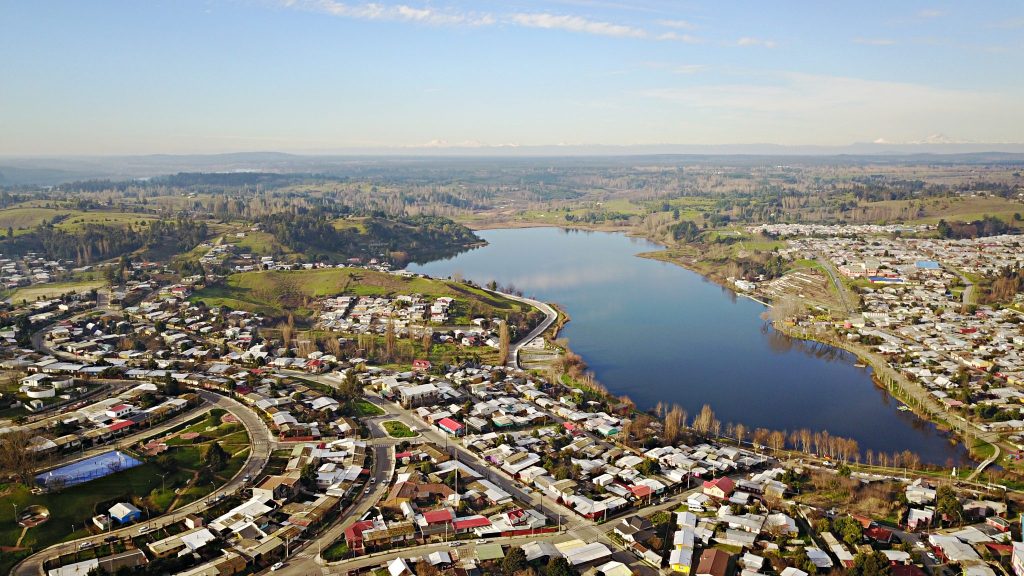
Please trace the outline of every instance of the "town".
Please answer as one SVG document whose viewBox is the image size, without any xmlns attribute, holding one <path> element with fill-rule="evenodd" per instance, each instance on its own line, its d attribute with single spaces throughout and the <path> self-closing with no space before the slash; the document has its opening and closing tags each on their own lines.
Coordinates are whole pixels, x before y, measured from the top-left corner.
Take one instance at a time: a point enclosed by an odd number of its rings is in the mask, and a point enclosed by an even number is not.
<svg viewBox="0 0 1024 576">
<path fill-rule="evenodd" d="M 203 304 L 201 276 L 178 277 L 139 265 L 122 286 L 25 304 L 10 311 L 3 364 L 10 382 L 5 446 L 21 446 L 28 457 L 3 456 L 28 484 L 5 497 L 18 509 L 16 522 L 38 545 L 15 554 L 16 574 L 159 573 L 226 575 L 261 571 L 414 574 L 456 573 L 635 574 L 674 573 L 725 576 L 735 573 L 798 576 L 879 563 L 888 573 L 911 575 L 956 567 L 966 573 L 993 576 L 1024 561 L 1024 547 L 1010 539 L 1015 510 L 999 488 L 905 473 L 843 451 L 802 452 L 764 435 L 723 428 L 709 410 L 689 419 L 673 410 L 661 420 L 579 380 L 520 369 L 515 354 L 505 364 L 467 363 L 436 366 L 423 357 L 403 366 L 381 366 L 361 356 L 368 338 L 427 339 L 457 347 L 497 346 L 493 320 L 481 318 L 448 332 L 454 298 L 426 299 L 416 293 L 374 298 L 343 293 L 316 301 L 313 324 L 340 337 L 314 342 L 276 328 L 262 314 Z M 898 348 L 884 353 L 912 358 L 906 367 L 943 400 L 959 397 L 946 384 L 958 382 L 1002 411 L 1019 398 L 978 375 L 963 381 L 957 367 L 986 360 L 994 378 L 1013 378 L 1013 357 L 994 359 L 1005 313 L 961 315 L 950 305 L 949 284 L 959 277 L 929 264 L 937 245 L 883 242 L 859 252 L 844 243 L 793 240 L 792 254 L 824 250 L 845 275 L 904 280 L 864 293 L 864 312 L 841 328 L 863 340 L 879 335 L 879 348 L 912 339 L 896 328 L 905 314 L 893 302 L 916 310 L 946 307 L 937 336 L 912 338 L 946 346 L 923 357 Z M 820 504 L 814 487 L 826 482 L 858 484 L 899 496 L 905 504 L 882 517 Z M 55 505 L 93 483 L 97 500 L 65 507 Z M 970 357 L 978 333 L 987 336 L 992 352 Z M 1012 430 L 1012 420 L 990 417 L 982 430 Z M 137 474 L 128 493 L 116 482 L 119 475 Z M 976 272 L 965 255 L 956 270 Z M 45 531 L 50 523 L 69 523 L 62 531 Z M 988 240 L 986 250 L 1004 245 L 1002 239 Z"/>
</svg>

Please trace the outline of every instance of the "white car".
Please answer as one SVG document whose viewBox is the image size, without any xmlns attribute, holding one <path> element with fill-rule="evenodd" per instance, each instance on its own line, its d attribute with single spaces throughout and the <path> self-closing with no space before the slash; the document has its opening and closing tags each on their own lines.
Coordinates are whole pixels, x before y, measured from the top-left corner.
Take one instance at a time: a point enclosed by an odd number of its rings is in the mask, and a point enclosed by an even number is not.
<svg viewBox="0 0 1024 576">
<path fill-rule="evenodd" d="M 145 526 L 141 526 L 138 530 L 138 534 L 144 534 L 151 530 L 151 527 L 147 525 L 143 525 Z"/>
<path fill-rule="evenodd" d="M 272 571 L 276 571 L 283 567 L 284 563 L 282 562 L 278 562 L 271 566 L 270 570 Z"/>
<path fill-rule="evenodd" d="M 83 542 L 78 546 L 79 550 L 84 550 L 90 548 L 95 545 L 94 544 L 94 543 L 90 541 L 85 541 L 87 542 Z"/>
</svg>

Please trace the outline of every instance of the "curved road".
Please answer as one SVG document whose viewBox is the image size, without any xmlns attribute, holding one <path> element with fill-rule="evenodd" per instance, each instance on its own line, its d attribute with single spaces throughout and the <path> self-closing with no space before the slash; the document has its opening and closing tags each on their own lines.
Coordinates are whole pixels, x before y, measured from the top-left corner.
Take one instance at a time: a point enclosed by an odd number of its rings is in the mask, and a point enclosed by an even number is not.
<svg viewBox="0 0 1024 576">
<path fill-rule="evenodd" d="M 53 545 L 25 559 L 10 572 L 15 576 L 37 576 L 44 574 L 43 566 L 46 561 L 57 556 L 61 553 L 68 553 L 76 549 L 85 542 L 91 542 L 95 545 L 102 544 L 104 539 L 110 536 L 130 537 L 138 534 L 139 527 L 144 524 L 154 529 L 179 522 L 187 515 L 208 508 L 212 500 L 218 497 L 232 493 L 243 485 L 242 477 L 254 475 L 266 466 L 272 446 L 272 439 L 269 431 L 261 419 L 245 406 L 233 399 L 203 390 L 196 390 L 207 403 L 223 408 L 236 416 L 246 429 L 250 439 L 251 450 L 245 463 L 236 475 L 225 484 L 210 494 L 175 511 L 128 527 Z"/>
<path fill-rule="evenodd" d="M 510 299 L 533 306 L 545 314 L 545 319 L 525 336 L 509 347 L 509 356 L 507 360 L 507 365 L 513 368 L 522 369 L 519 360 L 519 350 L 534 339 L 544 333 L 558 318 L 558 314 L 556 310 L 546 303 L 532 299 L 499 292 L 495 293 Z"/>
</svg>

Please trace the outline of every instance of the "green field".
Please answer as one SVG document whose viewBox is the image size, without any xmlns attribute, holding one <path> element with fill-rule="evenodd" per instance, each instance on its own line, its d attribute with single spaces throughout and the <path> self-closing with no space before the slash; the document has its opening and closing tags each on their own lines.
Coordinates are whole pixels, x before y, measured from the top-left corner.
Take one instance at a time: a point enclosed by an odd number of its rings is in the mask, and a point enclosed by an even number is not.
<svg viewBox="0 0 1024 576">
<path fill-rule="evenodd" d="M 68 209 L 22 206 L 0 210 L 0 233 L 6 234 L 6 230 L 9 226 L 16 236 L 27 232 L 45 222 L 61 219 L 56 228 L 70 232 L 75 231 L 88 224 L 97 224 L 111 226 L 120 226 L 135 225 L 156 219 L 153 215 L 121 212 L 87 211 Z"/>
<path fill-rule="evenodd" d="M 391 437 L 400 438 L 408 438 L 417 436 L 417 434 L 411 430 L 408 426 L 401 422 L 397 421 L 390 421 L 382 423 L 385 430 Z"/>
<path fill-rule="evenodd" d="M 287 310 L 299 316 L 310 316 L 310 307 L 316 298 L 344 294 L 363 296 L 391 296 L 405 294 L 419 294 L 427 298 L 452 297 L 460 304 L 458 323 L 465 323 L 472 315 L 512 316 L 529 312 L 532 307 L 459 282 L 407 277 L 359 268 L 330 268 L 318 270 L 249 272 L 231 275 L 225 284 L 204 289 L 193 295 L 191 300 L 204 302 L 210 306 L 224 306 L 271 315 L 282 314 Z"/>
<path fill-rule="evenodd" d="M 138 226 L 156 220 L 155 216 L 145 214 L 117 212 L 88 211 L 90 212 L 73 212 L 58 224 L 56 228 L 69 232 L 75 232 L 90 224 L 119 227 L 128 226 Z"/>
<path fill-rule="evenodd" d="M 32 302 L 41 299 L 46 299 L 58 297 L 64 294 L 75 293 L 82 293 L 105 286 L 106 282 L 102 280 L 87 280 L 87 281 L 53 283 L 35 285 L 17 289 L 8 297 L 8 301 L 12 303 L 19 303 L 23 301 Z"/>
<path fill-rule="evenodd" d="M 360 399 L 353 403 L 354 415 L 358 417 L 370 417 L 382 415 L 385 413 L 382 409 L 371 403 L 362 399 Z"/>
</svg>

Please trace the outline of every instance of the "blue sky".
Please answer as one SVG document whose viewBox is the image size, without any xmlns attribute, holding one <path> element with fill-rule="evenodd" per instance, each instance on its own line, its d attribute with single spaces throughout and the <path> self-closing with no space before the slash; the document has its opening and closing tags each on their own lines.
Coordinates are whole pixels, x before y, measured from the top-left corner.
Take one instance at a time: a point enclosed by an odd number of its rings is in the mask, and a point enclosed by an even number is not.
<svg viewBox="0 0 1024 576">
<path fill-rule="evenodd" d="M 330 0 L 0 1 L 0 155 L 223 152 L 257 150 L 316 152 L 415 147 L 583 144 L 715 144 L 760 143 L 834 145 L 875 141 L 902 143 L 930 139 L 988 143 L 1024 141 L 1024 4 L 1018 0 L 980 2 L 836 1 L 779 2 L 566 0 L 343 2 Z"/>
</svg>

